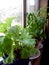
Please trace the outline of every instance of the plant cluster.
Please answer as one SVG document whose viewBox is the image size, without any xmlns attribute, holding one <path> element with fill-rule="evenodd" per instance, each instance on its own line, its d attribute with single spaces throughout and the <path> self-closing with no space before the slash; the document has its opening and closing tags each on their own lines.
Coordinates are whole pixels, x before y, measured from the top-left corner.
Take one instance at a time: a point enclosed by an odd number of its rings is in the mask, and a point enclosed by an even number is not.
<svg viewBox="0 0 49 65">
<path fill-rule="evenodd" d="M 27 31 L 28 31 L 30 35 L 32 35 L 33 38 L 40 39 L 38 38 L 43 39 L 45 38 L 44 27 L 45 23 L 46 25 L 46 12 L 42 12 L 46 10 L 42 10 L 41 8 L 41 10 L 35 13 L 30 13 L 28 14 L 27 23 L 27 27 L 26 25 Z M 44 16 L 41 15 L 42 13 L 43 15 Z M 40 16 L 39 14 L 40 12 Z"/>
<path fill-rule="evenodd" d="M 0 27 L 3 27 L 1 31 L 0 29 L 0 32 L 4 33 L 4 35 L 1 35 L 0 38 L 0 52 L 3 54 L 1 55 L 6 54 L 7 56 L 4 61 L 5 63 L 9 63 L 9 64 L 13 62 L 13 60 L 18 59 L 25 59 L 30 58 L 28 57 L 32 54 L 36 54 L 37 50 L 36 51 L 35 46 L 36 42 L 34 38 L 33 40 L 31 35 L 29 35 L 29 34 L 26 30 L 26 28 L 21 27 L 23 26 L 14 25 L 16 26 L 11 26 L 11 21 L 12 23 L 13 18 L 11 19 L 7 19 L 10 21 L 6 21 L 6 25 L 5 23 L 1 25 L 3 26 Z M 17 56 L 20 55 L 20 57 Z M 10 24 L 7 24 L 8 23 Z"/>
</svg>

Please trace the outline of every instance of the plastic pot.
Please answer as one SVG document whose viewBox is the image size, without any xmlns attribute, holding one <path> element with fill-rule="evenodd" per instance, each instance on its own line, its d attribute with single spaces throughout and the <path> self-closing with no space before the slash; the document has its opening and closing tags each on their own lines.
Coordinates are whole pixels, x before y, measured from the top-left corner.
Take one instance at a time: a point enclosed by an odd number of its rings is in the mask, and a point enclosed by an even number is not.
<svg viewBox="0 0 49 65">
<path fill-rule="evenodd" d="M 29 61 L 29 59 L 16 59 L 15 61 L 14 59 L 13 65 L 28 65 Z"/>
<path fill-rule="evenodd" d="M 18 65 L 28 65 L 29 61 L 29 59 L 20 59 Z"/>
<path fill-rule="evenodd" d="M 1 65 L 14 65 L 12 64 L 4 64 L 4 63 Z"/>
<path fill-rule="evenodd" d="M 3 61 L 0 61 L 0 65 L 4 64 L 3 63 Z"/>
<path fill-rule="evenodd" d="M 13 60 L 13 63 L 11 64 L 4 64 L 3 62 L 3 65 L 28 65 L 29 61 L 29 57 L 28 59 L 19 59 Z M 3 56 L 3 59 L 6 59 L 7 57 L 7 55 L 5 53 Z"/>
<path fill-rule="evenodd" d="M 29 61 L 29 59 L 17 59 L 15 60 L 14 60 L 12 64 L 4 64 L 3 62 L 3 65 L 28 65 Z"/>
<path fill-rule="evenodd" d="M 40 54 L 40 50 L 38 48 L 37 51 L 38 49 L 38 54 L 32 55 L 30 56 L 29 61 L 30 61 L 32 65 L 34 65 L 35 60 L 39 58 L 41 53 Z"/>
</svg>

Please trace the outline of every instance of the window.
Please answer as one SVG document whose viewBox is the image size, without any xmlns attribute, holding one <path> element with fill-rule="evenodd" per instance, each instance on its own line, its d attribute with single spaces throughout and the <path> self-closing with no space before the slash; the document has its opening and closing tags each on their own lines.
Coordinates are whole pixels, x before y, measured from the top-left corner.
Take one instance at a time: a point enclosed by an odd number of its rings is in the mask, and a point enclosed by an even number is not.
<svg viewBox="0 0 49 65">
<path fill-rule="evenodd" d="M 38 6 L 38 0 L 0 0 L 0 21 L 2 21 L 6 19 L 7 17 L 16 16 L 16 19 L 14 20 L 13 21 L 12 25 L 18 24 L 16 25 L 22 25 L 23 26 L 24 25 L 25 27 L 26 23 L 26 11 L 27 13 L 31 12 L 35 12 L 37 10 Z M 25 3 L 26 3 L 26 4 L 25 5 Z M 25 8 L 26 8 L 26 9 L 25 10 Z"/>
<path fill-rule="evenodd" d="M 16 17 L 15 21 L 14 19 L 12 25 L 18 24 L 19 26 L 19 24 L 22 25 L 23 25 L 23 0 L 0 0 L 0 21 L 2 21 L 6 19 L 7 17 L 16 16 Z"/>
<path fill-rule="evenodd" d="M 27 0 L 27 13 L 33 12 L 32 13 L 38 10 L 38 0 Z"/>
</svg>

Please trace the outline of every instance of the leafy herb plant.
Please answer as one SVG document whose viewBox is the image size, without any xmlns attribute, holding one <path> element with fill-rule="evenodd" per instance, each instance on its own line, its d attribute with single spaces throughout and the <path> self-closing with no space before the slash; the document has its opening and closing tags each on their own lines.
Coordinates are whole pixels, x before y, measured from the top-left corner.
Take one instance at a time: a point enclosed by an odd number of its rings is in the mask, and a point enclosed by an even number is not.
<svg viewBox="0 0 49 65">
<path fill-rule="evenodd" d="M 27 27 L 26 25 L 27 31 L 28 31 L 31 36 L 32 34 L 32 37 L 38 39 L 38 38 L 42 39 L 40 38 L 44 39 L 45 38 L 44 27 L 45 23 L 46 25 L 46 11 L 45 13 L 43 12 L 45 9 L 43 11 L 41 8 L 39 12 L 34 13 L 30 13 L 28 14 L 27 23 Z M 41 15 L 42 12 L 44 16 Z M 40 11 L 40 15 L 39 14 Z"/>
<path fill-rule="evenodd" d="M 5 27 L 5 30 L 4 29 L 2 30 L 3 33 L 6 34 L 2 36 L 2 35 L 0 36 L 0 51 L 2 53 L 2 55 L 5 54 L 8 56 L 4 59 L 4 63 L 8 63 L 9 64 L 13 62 L 13 60 L 15 60 L 15 59 L 26 59 L 26 58 L 29 58 L 29 57 L 31 54 L 36 54 L 36 52 L 37 50 L 35 49 L 35 44 L 36 44 L 36 42 L 35 39 L 32 39 L 31 35 L 29 35 L 29 33 L 27 32 L 25 28 L 23 28 L 22 26 L 17 26 L 17 25 L 16 26 L 8 26 L 8 27 Z M 17 56 L 20 55 L 20 58 L 18 58 Z M 17 50 L 19 54 L 17 54 Z M 18 50 L 20 49 L 20 52 Z M 11 25 L 11 22 L 10 25 Z M 15 53 L 16 50 L 16 53 Z M 3 28 L 4 28 L 4 27 Z M 6 32 L 5 31 L 6 31 Z"/>
</svg>

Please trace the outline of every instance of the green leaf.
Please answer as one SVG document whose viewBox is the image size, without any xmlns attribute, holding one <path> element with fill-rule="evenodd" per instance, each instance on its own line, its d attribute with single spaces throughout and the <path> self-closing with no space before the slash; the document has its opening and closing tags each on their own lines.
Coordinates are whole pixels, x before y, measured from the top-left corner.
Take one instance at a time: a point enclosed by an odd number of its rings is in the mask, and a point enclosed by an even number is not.
<svg viewBox="0 0 49 65">
<path fill-rule="evenodd" d="M 36 41 L 35 43 L 35 39 L 23 39 L 22 42 L 23 43 L 26 45 L 28 45 L 34 47 L 35 47 Z"/>
<path fill-rule="evenodd" d="M 0 23 L 0 32 L 4 32 L 4 34 L 7 30 L 7 28 L 11 26 L 12 20 L 16 18 L 17 17 L 9 17 L 11 18 L 7 18 L 5 21 L 5 23 Z"/>
<path fill-rule="evenodd" d="M 8 55 L 11 51 L 12 44 L 12 40 L 7 38 L 6 35 L 2 44 L 2 52 L 7 54 Z"/>
</svg>

